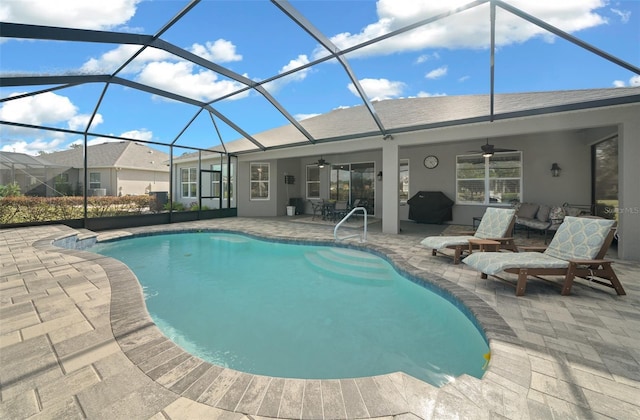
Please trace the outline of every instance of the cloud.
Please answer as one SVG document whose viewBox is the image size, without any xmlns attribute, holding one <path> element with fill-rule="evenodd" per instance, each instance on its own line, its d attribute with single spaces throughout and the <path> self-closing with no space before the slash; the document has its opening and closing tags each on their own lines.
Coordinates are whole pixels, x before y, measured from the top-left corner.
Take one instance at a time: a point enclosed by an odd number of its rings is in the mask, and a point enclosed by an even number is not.
<svg viewBox="0 0 640 420">
<path fill-rule="evenodd" d="M 620 17 L 620 21 L 625 24 L 629 22 L 631 16 L 631 12 L 629 11 L 622 11 L 618 9 L 612 9 L 614 8 L 610 9 L 612 13 Z"/>
<path fill-rule="evenodd" d="M 110 74 L 114 72 L 142 47 L 138 45 L 122 45 L 103 54 L 97 58 L 92 58 L 86 61 L 80 68 L 80 72 L 94 74 Z M 147 48 L 122 71 L 126 74 L 134 74 L 140 72 L 147 63 L 159 61 L 168 60 L 173 59 L 178 59 L 165 51 L 150 47 Z"/>
<path fill-rule="evenodd" d="M 416 60 L 416 63 L 419 64 L 432 60 L 436 60 L 440 59 L 440 55 L 436 52 L 435 52 L 431 54 L 423 54 L 419 56 Z"/>
<path fill-rule="evenodd" d="M 263 85 L 270 93 L 274 93 L 281 89 L 284 86 L 288 83 L 305 80 L 310 71 L 310 68 L 303 69 L 265 84 Z M 309 63 L 308 55 L 301 54 L 296 58 L 291 60 L 278 71 L 279 75 L 288 71 L 293 70 Z"/>
<path fill-rule="evenodd" d="M 217 73 L 201 68 L 192 62 L 186 61 L 165 51 L 154 48 L 147 48 L 138 56 L 123 70 L 123 74 L 130 74 L 137 82 L 202 101 L 210 101 L 245 86 L 241 83 L 231 80 L 220 79 Z M 87 60 L 80 69 L 81 73 L 102 74 L 110 74 L 118 68 L 138 50 L 141 46 L 131 45 L 122 45 L 103 54 L 99 57 Z M 210 61 L 218 63 L 241 60 L 242 56 L 236 53 L 235 45 L 223 39 L 219 39 L 213 42 L 207 42 L 203 45 L 195 43 L 191 46 L 190 51 Z M 234 96 L 235 100 L 247 96 L 248 92 Z"/>
<path fill-rule="evenodd" d="M 315 117 L 322 114 L 316 113 L 304 114 L 300 113 L 302 114 L 295 114 L 294 117 L 297 121 L 301 121 L 307 119 Z"/>
<path fill-rule="evenodd" d="M 135 15 L 137 5 L 143 0 L 120 0 L 98 1 L 76 0 L 22 0 L 18 1 L 3 1 L 0 10 L 0 20 L 5 22 L 26 23 L 39 25 L 60 26 L 75 28 L 103 30 L 112 29 L 125 24 Z"/>
<path fill-rule="evenodd" d="M 634 75 L 629 79 L 628 83 L 624 81 L 620 80 L 616 80 L 613 82 L 613 86 L 616 87 L 625 87 L 629 86 L 634 87 L 639 87 L 640 85 L 640 75 Z"/>
<path fill-rule="evenodd" d="M 422 91 L 420 91 L 417 95 L 417 97 L 436 97 L 447 96 L 447 94 L 445 93 L 430 93 Z"/>
<path fill-rule="evenodd" d="M 191 52 L 204 58 L 207 60 L 217 63 L 226 62 L 241 61 L 243 56 L 236 53 L 236 46 L 229 41 L 223 39 L 219 39 L 213 42 L 206 42 L 204 46 L 196 43 L 191 46 Z"/>
<path fill-rule="evenodd" d="M 207 70 L 196 70 L 196 65 L 192 63 L 183 61 L 175 62 L 164 62 L 152 62 L 146 65 L 137 78 L 139 82 L 151 86 L 191 98 L 203 101 L 209 101 L 237 90 L 245 86 L 241 83 L 231 80 L 219 80 L 218 76 L 215 72 Z M 235 96 L 245 96 L 249 93 Z"/>
<path fill-rule="evenodd" d="M 133 130 L 124 132 L 116 137 L 119 137 L 138 140 L 149 141 L 153 139 L 153 132 L 148 130 L 143 129 L 141 130 Z M 111 142 L 118 142 L 123 141 L 119 139 L 115 139 L 104 137 L 97 137 L 88 141 L 87 143 L 89 146 Z M 70 144 L 82 144 L 84 140 L 78 139 Z"/>
<path fill-rule="evenodd" d="M 69 120 L 77 114 L 77 107 L 73 104 L 69 98 L 50 92 L 46 92 L 41 94 L 13 100 L 4 103 L 0 109 L 0 120 L 20 122 L 25 124 L 38 125 L 46 125 L 55 124 Z M 14 94 L 10 96 L 16 96 L 20 94 Z"/>
<path fill-rule="evenodd" d="M 87 114 L 80 114 L 72 117 L 68 120 L 68 127 L 72 130 L 78 130 L 83 131 L 85 130 L 91 116 Z M 103 118 L 101 114 L 97 113 L 91 122 L 91 128 L 93 129 L 103 122 Z"/>
<path fill-rule="evenodd" d="M 425 75 L 425 78 L 430 79 L 437 79 L 442 77 L 446 75 L 448 71 L 448 67 L 446 66 L 442 66 L 429 72 Z"/>
<path fill-rule="evenodd" d="M 368 98 L 372 101 L 376 101 L 395 98 L 401 95 L 406 85 L 402 82 L 396 81 L 391 81 L 387 79 L 373 79 L 367 78 L 359 81 Z M 347 86 L 350 92 L 359 97 L 359 95 L 355 87 L 351 82 Z"/>
<path fill-rule="evenodd" d="M 84 63 L 79 70 L 83 73 L 98 74 L 109 74 L 114 72 L 142 47 L 138 45 L 121 45 L 103 54 L 97 58 L 91 58 Z M 187 50 L 193 53 L 215 63 L 222 63 L 242 60 L 242 55 L 236 54 L 236 46 L 229 41 L 223 39 L 219 39 L 213 42 L 206 42 L 205 45 L 195 43 Z M 163 50 L 157 49 L 152 47 L 148 47 L 122 70 L 124 74 L 136 74 L 144 70 L 146 66 L 152 63 L 163 61 L 178 62 L 183 60 Z"/>
<path fill-rule="evenodd" d="M 489 48 L 490 38 L 489 9 L 487 4 L 448 17 L 350 53 L 349 57 L 383 55 L 434 48 L 463 49 L 461 48 L 484 49 Z M 377 2 L 378 20 L 366 26 L 358 33 L 338 33 L 330 39 L 340 49 L 344 49 L 398 29 L 408 25 L 453 9 L 468 3 L 468 0 L 452 0 L 445 2 L 420 2 L 413 0 L 381 0 Z M 581 0 L 547 1 L 513 0 L 508 3 L 569 33 L 605 24 L 607 20 L 594 11 L 607 5 L 605 0 Z M 546 35 L 546 31 L 521 19 L 515 15 L 499 9 L 496 24 L 496 45 L 503 46 L 524 42 L 535 37 Z M 314 59 L 327 55 L 326 49 L 318 48 L 314 52 Z M 544 38 L 550 41 L 553 37 L 548 36 Z"/>
<path fill-rule="evenodd" d="M 4 144 L 0 150 L 4 152 L 10 152 L 21 153 L 31 155 L 38 155 L 40 151 L 48 152 L 56 150 L 64 143 L 65 139 L 54 135 L 49 139 L 41 138 L 37 138 L 30 141 L 21 140 L 17 140 L 7 144 Z"/>
</svg>

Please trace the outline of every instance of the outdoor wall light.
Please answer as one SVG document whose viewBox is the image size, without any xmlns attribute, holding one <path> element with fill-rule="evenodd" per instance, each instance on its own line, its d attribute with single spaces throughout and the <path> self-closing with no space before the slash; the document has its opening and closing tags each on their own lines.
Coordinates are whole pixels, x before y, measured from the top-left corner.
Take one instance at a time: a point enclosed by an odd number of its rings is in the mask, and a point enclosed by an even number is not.
<svg viewBox="0 0 640 420">
<path fill-rule="evenodd" d="M 550 168 L 553 177 L 559 177 L 561 169 L 557 163 L 553 163 L 551 169 Z"/>
<path fill-rule="evenodd" d="M 382 181 L 383 177 L 383 175 L 382 171 L 379 171 L 377 175 L 377 177 L 378 181 Z"/>
</svg>

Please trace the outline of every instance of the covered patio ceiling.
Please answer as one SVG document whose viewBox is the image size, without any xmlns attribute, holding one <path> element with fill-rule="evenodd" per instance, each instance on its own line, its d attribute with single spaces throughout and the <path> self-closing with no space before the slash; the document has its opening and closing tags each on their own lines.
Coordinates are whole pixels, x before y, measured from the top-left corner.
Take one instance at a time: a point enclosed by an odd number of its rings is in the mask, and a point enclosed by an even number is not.
<svg viewBox="0 0 640 420">
<path fill-rule="evenodd" d="M 640 75 L 639 56 L 625 60 L 571 33 L 571 29 L 547 21 L 526 10 L 527 1 L 478 0 L 462 4 L 445 2 L 438 8 L 430 9 L 428 15 L 416 13 L 409 19 L 340 43 L 326 22 L 306 2 L 282 1 L 241 2 L 247 14 L 262 15 L 262 27 L 243 27 L 240 4 L 192 0 L 179 10 L 171 10 L 179 2 L 153 2 L 139 5 L 136 14 L 154 13 L 157 29 L 151 34 L 140 33 L 140 27 L 125 27 L 115 31 L 36 24 L 27 20 L 0 22 L 0 32 L 5 41 L 0 48 L 13 55 L 7 40 L 31 40 L 20 47 L 28 50 L 42 44 L 59 50 L 61 55 L 68 54 L 68 67 L 58 68 L 44 61 L 37 70 L 19 71 L 20 66 L 3 64 L 0 80 L 1 104 L 5 108 L 11 104 L 49 95 L 69 95 L 79 105 L 82 97 L 83 122 L 73 125 L 51 120 L 50 124 L 12 117 L 9 112 L 2 113 L 1 125 L 3 142 L 9 142 L 25 131 L 44 132 L 43 136 L 75 136 L 85 141 L 129 140 L 199 150 L 208 148 L 238 154 L 362 137 L 387 137 L 396 133 L 420 130 L 441 124 L 461 124 L 537 114 L 544 105 L 525 107 L 511 113 L 507 102 L 519 93 L 500 88 L 500 77 L 511 77 L 509 70 L 501 72 L 495 63 L 500 49 L 519 48 L 518 44 L 505 42 L 506 33 L 521 25 L 541 36 L 550 36 L 622 71 L 631 78 Z M 454 97 L 434 98 L 432 94 L 405 98 L 402 107 L 390 104 L 387 97 L 376 97 L 367 86 L 368 77 L 375 73 L 375 67 L 362 67 L 361 60 L 366 54 L 391 42 L 409 42 L 414 38 L 434 36 L 428 29 L 447 30 L 462 22 L 478 26 L 488 37 L 476 45 L 475 53 L 484 57 L 485 90 L 464 92 L 467 98 L 479 98 L 469 116 L 459 112 L 428 124 L 435 114 L 443 112 L 442 104 L 455 102 Z M 217 32 L 215 23 L 220 20 L 234 20 L 242 31 L 254 32 L 251 39 L 263 46 L 262 55 L 248 58 L 253 68 L 238 65 L 238 60 L 215 56 L 212 45 L 195 44 L 214 37 L 223 44 L 234 35 Z M 171 83 L 171 67 L 166 66 L 165 79 L 143 77 L 150 65 L 161 66 L 169 62 L 191 67 L 193 75 L 208 76 L 212 86 L 224 81 L 225 88 L 205 93 L 187 88 L 182 80 Z M 345 106 L 338 102 L 317 114 L 303 115 L 313 101 L 326 91 L 330 98 L 335 87 L 323 83 L 322 74 L 340 73 L 341 89 L 347 87 L 358 100 Z M 295 60 L 265 76 L 253 76 L 262 65 L 262 57 L 277 55 L 283 49 L 290 54 L 298 48 L 314 49 L 314 55 Z M 322 128 L 328 120 L 307 118 L 346 108 L 360 121 L 342 135 Z M 554 112 L 597 106 L 593 100 L 585 100 L 583 95 L 567 96 L 552 107 Z M 408 119 L 402 125 L 380 115 L 381 110 L 393 108 L 397 119 L 403 119 L 406 110 L 419 103 L 425 119 Z M 638 102 L 638 91 L 630 93 L 610 94 L 594 98 L 607 104 Z M 74 48 L 78 45 L 91 49 L 91 56 L 101 56 L 102 62 L 88 60 L 81 66 L 76 65 Z M 152 127 L 156 120 L 170 119 L 173 123 L 161 133 L 156 130 L 147 137 L 139 136 L 138 127 Z M 341 15 L 341 2 L 320 2 L 324 8 L 335 8 L 335 19 L 342 22 L 349 19 Z M 107 118 L 129 120 L 130 130 L 100 123 Z M 427 43 L 415 50 L 421 54 L 433 53 L 435 44 Z M 283 93 L 283 85 L 295 86 L 299 93 Z M 393 66 L 394 54 L 386 54 L 385 59 Z M 547 93 L 545 103 L 554 96 Z M 139 108 L 130 112 L 127 105 Z M 158 57 L 151 64 L 150 55 Z M 160 113 L 158 104 L 166 108 Z"/>
</svg>

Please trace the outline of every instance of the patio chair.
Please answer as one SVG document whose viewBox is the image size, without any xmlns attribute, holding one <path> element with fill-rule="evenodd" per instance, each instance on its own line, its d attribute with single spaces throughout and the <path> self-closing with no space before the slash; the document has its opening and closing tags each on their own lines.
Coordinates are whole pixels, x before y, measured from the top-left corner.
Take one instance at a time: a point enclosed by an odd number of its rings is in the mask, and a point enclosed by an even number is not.
<svg viewBox="0 0 640 420">
<path fill-rule="evenodd" d="M 619 296 L 626 293 L 611 266 L 613 261 L 604 259 L 615 232 L 615 221 L 606 219 L 591 217 L 578 217 L 566 216 L 548 247 L 536 247 L 522 248 L 523 250 L 536 248 L 545 252 L 520 252 L 515 254 L 499 253 L 475 253 L 466 257 L 463 261 L 468 266 L 481 272 L 481 278 L 485 279 L 490 275 L 495 276 L 501 272 L 517 274 L 516 296 L 524 296 L 528 275 L 545 280 L 547 279 L 539 276 L 554 275 L 565 276 L 561 294 L 569 295 L 575 278 L 580 277 L 605 286 L 614 288 Z"/>
<path fill-rule="evenodd" d="M 435 256 L 439 253 L 443 255 L 451 256 L 440 251 L 442 249 L 454 249 L 453 260 L 454 264 L 458 264 L 464 251 L 470 249 L 469 239 L 485 239 L 500 242 L 500 248 L 517 251 L 512 235 L 515 218 L 515 209 L 509 208 L 500 208 L 488 207 L 485 212 L 476 231 L 474 232 L 463 232 L 459 235 L 451 236 L 434 236 L 425 238 L 420 242 L 423 246 L 432 250 L 432 255 Z"/>
<path fill-rule="evenodd" d="M 336 221 L 340 220 L 348 214 L 349 210 L 348 201 L 336 201 L 330 211 L 327 218 L 332 221 Z"/>
<path fill-rule="evenodd" d="M 323 207 L 323 202 L 320 200 L 312 200 L 310 199 L 308 200 L 311 206 L 312 212 L 312 220 L 316 220 L 315 219 L 316 216 L 320 216 L 322 215 Z"/>
</svg>

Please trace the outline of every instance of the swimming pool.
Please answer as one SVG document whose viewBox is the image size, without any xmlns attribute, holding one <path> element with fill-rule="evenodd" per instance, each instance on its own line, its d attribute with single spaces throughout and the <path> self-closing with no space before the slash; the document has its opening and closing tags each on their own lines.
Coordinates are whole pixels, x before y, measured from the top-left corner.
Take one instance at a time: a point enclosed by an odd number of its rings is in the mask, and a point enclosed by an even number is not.
<svg viewBox="0 0 640 420">
<path fill-rule="evenodd" d="M 92 250 L 122 260 L 134 271 L 145 291 L 147 308 L 153 320 L 166 335 L 189 352 L 212 363 L 251 373 L 283 377 L 324 379 L 367 376 L 402 371 L 438 386 L 463 373 L 481 377 L 488 347 L 484 338 L 470 319 L 447 300 L 398 274 L 388 262 L 370 253 L 330 246 L 300 245 L 260 240 L 248 236 L 224 233 L 201 232 L 146 236 L 98 244 Z"/>
</svg>

